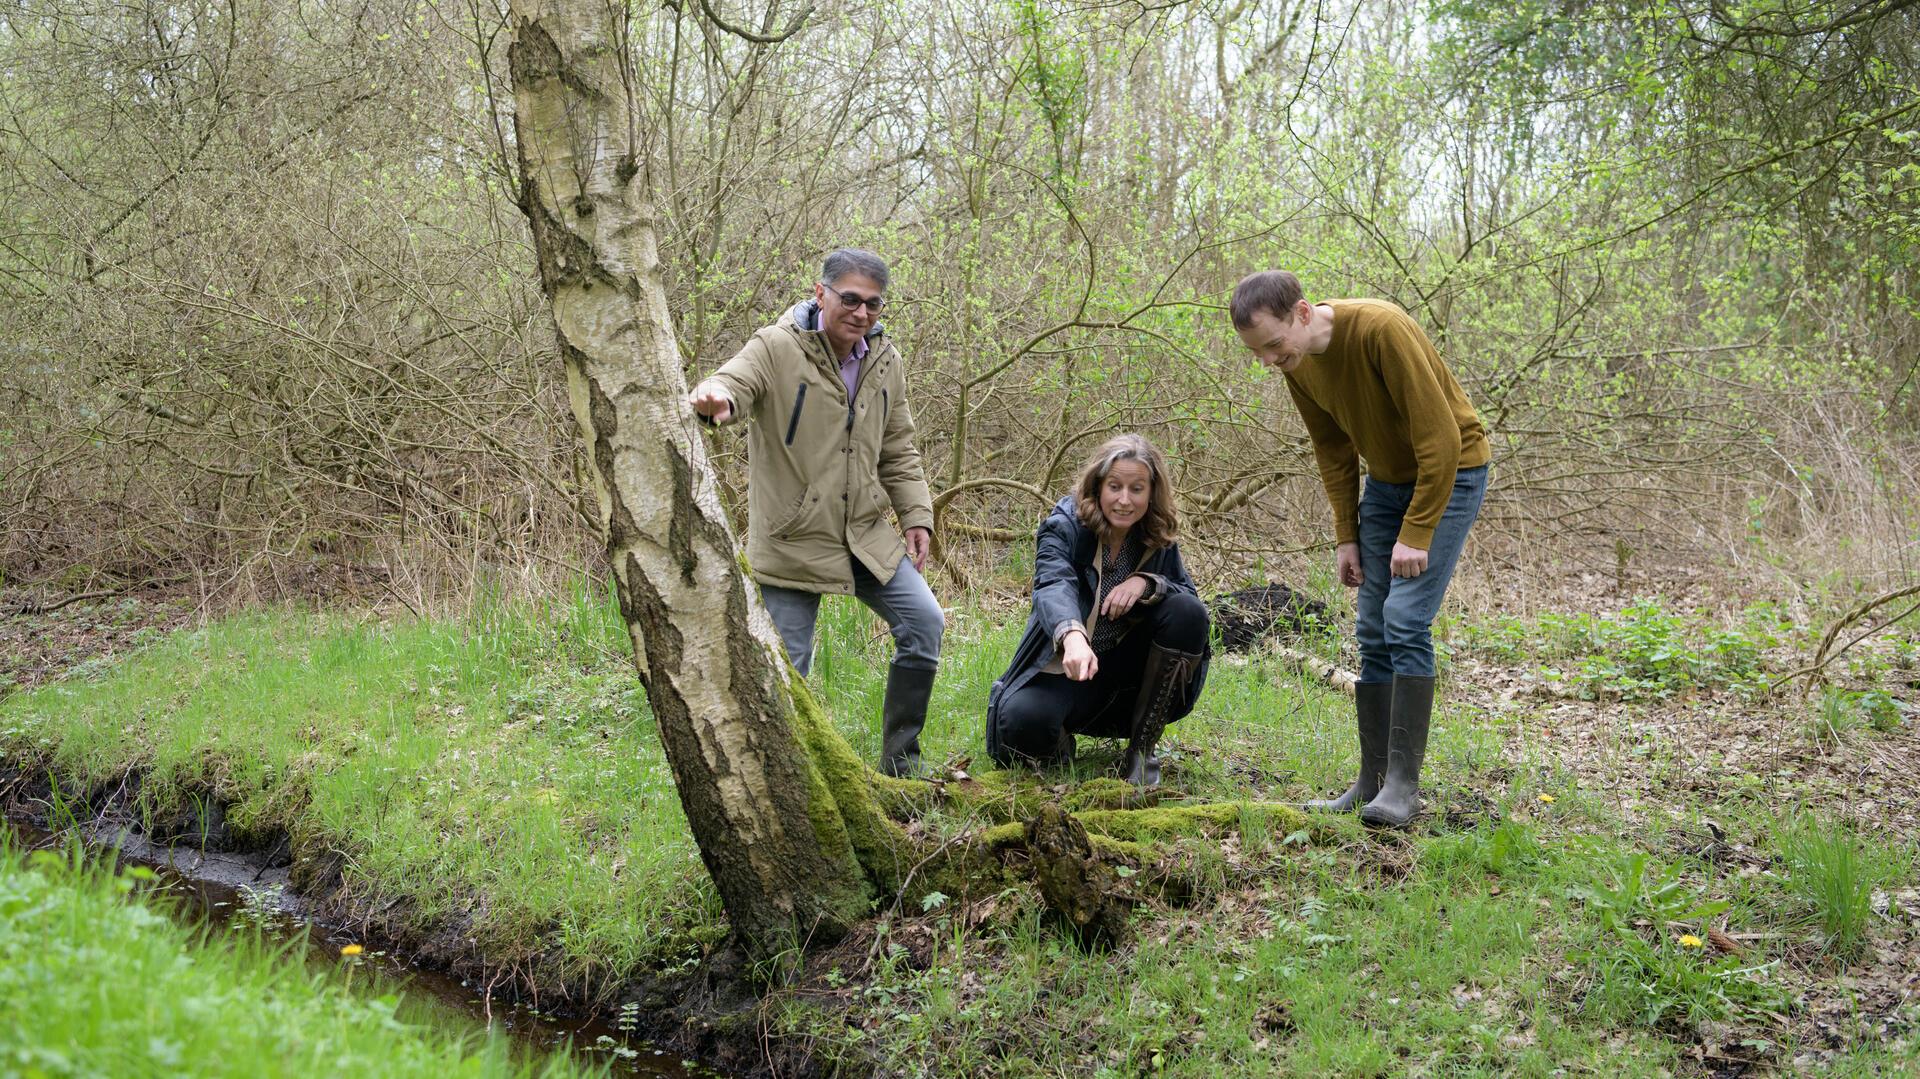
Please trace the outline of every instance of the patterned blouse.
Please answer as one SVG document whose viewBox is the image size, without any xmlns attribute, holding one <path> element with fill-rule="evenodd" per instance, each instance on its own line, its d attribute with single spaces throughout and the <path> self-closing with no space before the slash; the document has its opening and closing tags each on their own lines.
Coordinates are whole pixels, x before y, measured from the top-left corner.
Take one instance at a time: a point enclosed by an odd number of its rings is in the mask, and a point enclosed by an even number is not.
<svg viewBox="0 0 1920 1079">
<path fill-rule="evenodd" d="M 1090 638 L 1090 646 L 1096 654 L 1104 653 L 1120 642 L 1133 624 L 1120 618 L 1098 617 L 1098 606 L 1111 591 L 1132 576 L 1143 560 L 1144 546 L 1137 532 L 1131 529 L 1116 558 L 1109 562 L 1105 544 L 1100 545 L 1096 556 L 1100 571 L 1093 615 L 1096 619 Z"/>
</svg>

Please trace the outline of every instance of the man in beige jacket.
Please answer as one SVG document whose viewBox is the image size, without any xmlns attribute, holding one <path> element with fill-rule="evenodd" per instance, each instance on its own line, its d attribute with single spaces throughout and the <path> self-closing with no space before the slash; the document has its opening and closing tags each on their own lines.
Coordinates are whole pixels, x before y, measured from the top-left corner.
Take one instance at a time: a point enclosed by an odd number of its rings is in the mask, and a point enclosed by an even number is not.
<svg viewBox="0 0 1920 1079">
<path fill-rule="evenodd" d="M 933 514 L 906 396 L 904 360 L 877 321 L 889 276 L 885 262 L 869 251 L 842 248 L 827 255 L 812 297 L 751 337 L 736 355 L 688 395 L 699 418 L 719 425 L 750 418 L 748 558 L 762 597 L 794 665 L 803 675 L 810 669 L 819 599 L 825 593 L 854 595 L 888 622 L 897 645 L 884 700 L 881 771 L 894 776 L 920 771 L 918 743 L 937 667 L 945 616 L 920 573 L 930 550 Z M 890 510 L 902 531 L 887 520 Z"/>
</svg>

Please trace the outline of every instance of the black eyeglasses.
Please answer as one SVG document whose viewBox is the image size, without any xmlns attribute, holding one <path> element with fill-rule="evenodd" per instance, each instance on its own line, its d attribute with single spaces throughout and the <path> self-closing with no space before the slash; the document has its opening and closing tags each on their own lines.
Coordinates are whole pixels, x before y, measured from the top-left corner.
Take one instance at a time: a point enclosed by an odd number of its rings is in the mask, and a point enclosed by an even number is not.
<svg viewBox="0 0 1920 1079">
<path fill-rule="evenodd" d="M 864 297 L 856 293 L 841 291 L 828 284 L 821 282 L 821 286 L 836 296 L 843 305 L 850 307 L 865 306 L 869 312 L 878 313 L 883 309 L 887 301 L 881 296 Z"/>
</svg>

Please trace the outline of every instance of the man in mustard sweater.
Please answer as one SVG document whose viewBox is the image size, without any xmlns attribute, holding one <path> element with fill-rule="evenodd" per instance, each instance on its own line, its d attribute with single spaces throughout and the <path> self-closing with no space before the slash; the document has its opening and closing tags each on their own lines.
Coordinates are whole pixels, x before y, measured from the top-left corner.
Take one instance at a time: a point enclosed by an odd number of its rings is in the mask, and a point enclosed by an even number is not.
<svg viewBox="0 0 1920 1079">
<path fill-rule="evenodd" d="M 1268 270 L 1245 277 L 1234 289 L 1230 312 L 1240 338 L 1265 366 L 1282 372 L 1312 442 L 1335 524 L 1337 573 L 1343 585 L 1358 588 L 1355 624 L 1362 666 L 1355 694 L 1361 755 L 1357 780 L 1338 798 L 1308 803 L 1311 808 L 1345 812 L 1358 806 L 1368 823 L 1404 828 L 1419 810 L 1418 782 L 1432 714 L 1435 668 L 1430 628 L 1485 493 L 1490 450 L 1484 429 L 1462 389 L 1418 324 L 1401 308 L 1381 300 L 1339 299 L 1310 304 L 1294 274 Z M 1368 471 L 1363 495 L 1360 483 L 1360 460 Z"/>
</svg>

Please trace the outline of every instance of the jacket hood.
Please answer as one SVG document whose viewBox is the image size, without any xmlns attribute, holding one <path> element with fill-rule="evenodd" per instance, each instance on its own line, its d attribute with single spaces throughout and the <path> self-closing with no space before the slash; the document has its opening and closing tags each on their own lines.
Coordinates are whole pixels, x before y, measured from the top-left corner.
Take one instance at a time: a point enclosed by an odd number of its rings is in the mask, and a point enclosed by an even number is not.
<svg viewBox="0 0 1920 1079">
<path fill-rule="evenodd" d="M 820 332 L 819 318 L 820 308 L 817 300 L 807 299 L 796 304 L 786 312 L 781 321 L 790 324 L 796 329 L 803 332 L 816 333 Z M 884 335 L 885 329 L 882 323 L 876 322 L 864 335 L 870 342 Z"/>
</svg>

